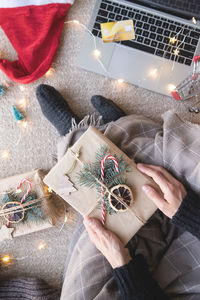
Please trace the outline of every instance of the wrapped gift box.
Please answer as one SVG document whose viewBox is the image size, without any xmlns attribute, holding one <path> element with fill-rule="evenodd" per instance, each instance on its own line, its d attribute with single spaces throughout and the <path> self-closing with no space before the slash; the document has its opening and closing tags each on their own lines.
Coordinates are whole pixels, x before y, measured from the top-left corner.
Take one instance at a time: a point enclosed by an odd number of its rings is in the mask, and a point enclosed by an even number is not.
<svg viewBox="0 0 200 300">
<path fill-rule="evenodd" d="M 130 170 L 125 174 L 126 178 L 126 185 L 131 188 L 133 195 L 133 205 L 124 212 L 119 212 L 111 214 L 107 213 L 105 227 L 117 234 L 125 245 L 133 236 L 145 223 L 152 215 L 156 211 L 156 207 L 152 201 L 148 199 L 142 189 L 143 184 L 149 184 L 154 187 L 158 188 L 152 180 L 141 173 L 137 170 L 136 165 L 133 160 L 126 155 L 108 139 L 96 129 L 91 126 L 72 147 L 68 149 L 67 153 L 65 155 L 45 177 L 44 182 L 67 202 L 84 216 L 96 217 L 101 220 L 101 209 L 99 203 L 99 195 L 96 188 L 89 188 L 83 185 L 80 185 L 77 179 L 77 176 L 83 168 L 85 163 L 89 164 L 95 162 L 96 158 L 96 154 L 101 147 L 109 149 L 109 154 L 113 155 L 117 158 L 121 157 L 128 165 Z M 74 185 L 75 189 L 71 193 L 64 189 L 63 181 L 66 175 Z"/>
<path fill-rule="evenodd" d="M 52 194 L 48 192 L 48 187 L 44 185 L 43 181 L 44 173 L 40 170 L 36 170 L 24 174 L 16 175 L 11 177 L 0 179 L 0 200 L 1 204 L 0 233 L 0 241 L 5 240 L 3 235 L 6 229 L 5 225 L 8 221 L 3 215 L 5 210 L 3 210 L 5 203 L 2 202 L 5 196 L 10 193 L 15 193 L 19 200 L 23 197 L 27 190 L 27 186 L 24 182 L 18 191 L 20 193 L 16 193 L 18 184 L 24 179 L 30 180 L 31 184 L 31 193 L 34 193 L 35 197 L 36 198 L 32 201 L 36 200 L 40 200 L 34 205 L 38 205 L 40 208 L 42 217 L 38 218 L 38 222 L 36 217 L 34 217 L 34 221 L 29 221 L 29 219 L 22 221 L 18 223 L 12 223 L 7 224 L 9 228 L 14 228 L 14 231 L 10 230 L 12 233 L 10 237 L 16 237 L 27 234 L 37 231 L 49 228 L 55 225 L 57 219 L 61 214 L 60 205 L 59 200 L 55 199 L 56 198 Z M 22 210 L 20 207 L 19 210 L 18 215 L 22 214 Z M 25 204 L 27 204 L 25 198 Z M 24 211 L 26 212 L 28 209 Z"/>
</svg>

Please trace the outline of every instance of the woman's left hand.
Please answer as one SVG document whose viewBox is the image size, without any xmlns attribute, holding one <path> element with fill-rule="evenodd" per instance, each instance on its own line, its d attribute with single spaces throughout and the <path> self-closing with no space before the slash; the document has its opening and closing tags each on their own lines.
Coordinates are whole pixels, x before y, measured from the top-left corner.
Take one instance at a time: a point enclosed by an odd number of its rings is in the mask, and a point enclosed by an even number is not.
<svg viewBox="0 0 200 300">
<path fill-rule="evenodd" d="M 83 222 L 89 235 L 91 241 L 103 255 L 104 255 L 114 269 L 115 268 L 120 267 L 130 262 L 131 260 L 132 259 L 128 249 L 124 247 L 124 246 L 120 240 L 115 234 L 110 231 L 109 231 L 103 227 L 99 220 L 92 218 L 85 217 Z"/>
</svg>

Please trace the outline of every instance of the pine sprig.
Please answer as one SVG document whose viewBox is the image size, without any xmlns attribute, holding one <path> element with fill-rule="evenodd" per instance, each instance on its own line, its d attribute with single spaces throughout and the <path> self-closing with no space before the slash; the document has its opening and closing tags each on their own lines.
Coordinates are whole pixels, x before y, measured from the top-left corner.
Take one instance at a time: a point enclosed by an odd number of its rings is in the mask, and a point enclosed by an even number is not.
<svg viewBox="0 0 200 300">
<path fill-rule="evenodd" d="M 30 206 L 25 207 L 27 208 L 31 207 L 25 211 L 24 219 L 21 222 L 23 223 L 27 221 L 28 222 L 35 222 L 35 223 L 39 222 L 44 221 L 44 216 L 42 211 L 40 207 L 36 206 L 34 206 L 30 204 Z M 3 196 L 2 203 L 5 204 L 9 202 L 17 202 L 21 203 L 21 199 L 14 193 L 9 193 Z M 27 196 L 27 197 L 25 201 L 27 203 L 33 200 L 37 199 L 37 194 L 33 192 Z"/>
<path fill-rule="evenodd" d="M 85 186 L 89 188 L 96 188 L 100 206 L 101 189 L 101 185 L 95 178 L 101 181 L 101 162 L 104 157 L 109 154 L 109 148 L 101 146 L 98 150 L 95 156 L 96 160 L 95 162 L 90 164 L 86 163 L 81 171 L 77 174 L 76 178 L 77 180 L 77 184 L 81 186 Z M 130 166 L 129 166 L 125 160 L 124 161 L 121 154 L 118 158 L 115 154 L 114 156 L 117 160 L 118 164 L 118 168 L 119 172 L 116 173 L 114 163 L 110 160 L 105 161 L 104 178 L 104 182 L 108 189 L 112 188 L 114 186 L 121 184 L 126 184 L 126 178 L 125 174 L 131 170 Z M 109 203 L 108 194 L 105 194 L 105 198 L 104 198 L 106 210 L 111 214 L 117 212 L 110 207 Z"/>
</svg>

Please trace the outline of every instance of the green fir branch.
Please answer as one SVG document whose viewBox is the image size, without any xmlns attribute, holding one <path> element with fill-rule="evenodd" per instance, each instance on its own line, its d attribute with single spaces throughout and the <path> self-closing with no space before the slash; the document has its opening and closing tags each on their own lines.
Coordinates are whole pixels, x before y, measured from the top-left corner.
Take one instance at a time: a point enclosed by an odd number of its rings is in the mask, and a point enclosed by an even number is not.
<svg viewBox="0 0 200 300">
<path fill-rule="evenodd" d="M 38 206 L 33 206 L 33 204 L 30 204 L 30 206 L 27 206 L 25 211 L 24 218 L 21 222 L 23 223 L 26 222 L 35 222 L 33 223 L 39 222 L 43 222 L 44 220 L 44 215 L 41 209 L 42 208 Z M 20 198 L 14 193 L 9 193 L 3 196 L 2 203 L 5 204 L 9 202 L 17 202 L 21 203 L 21 198 Z M 37 199 L 37 194 L 34 192 L 32 192 L 26 197 L 25 202 L 27 203 L 33 200 Z M 41 203 L 37 203 L 36 205 L 38 204 L 39 205 Z M 29 208 L 31 209 L 28 209 Z"/>
</svg>

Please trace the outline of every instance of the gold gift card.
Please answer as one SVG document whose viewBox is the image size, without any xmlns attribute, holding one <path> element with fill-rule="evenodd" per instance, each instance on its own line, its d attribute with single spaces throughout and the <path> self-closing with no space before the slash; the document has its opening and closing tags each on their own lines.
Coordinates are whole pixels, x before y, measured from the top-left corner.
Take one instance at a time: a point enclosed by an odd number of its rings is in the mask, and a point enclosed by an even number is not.
<svg viewBox="0 0 200 300">
<path fill-rule="evenodd" d="M 135 39 L 135 34 L 134 29 L 133 20 L 127 20 L 123 21 L 113 22 L 106 23 L 102 23 L 101 25 L 101 29 L 103 42 L 107 43 L 110 42 L 121 41 Z"/>
</svg>

